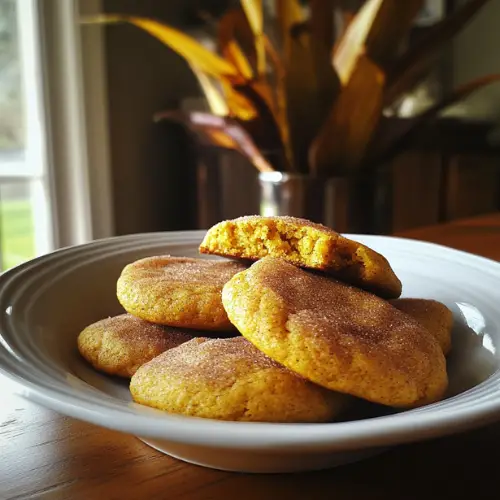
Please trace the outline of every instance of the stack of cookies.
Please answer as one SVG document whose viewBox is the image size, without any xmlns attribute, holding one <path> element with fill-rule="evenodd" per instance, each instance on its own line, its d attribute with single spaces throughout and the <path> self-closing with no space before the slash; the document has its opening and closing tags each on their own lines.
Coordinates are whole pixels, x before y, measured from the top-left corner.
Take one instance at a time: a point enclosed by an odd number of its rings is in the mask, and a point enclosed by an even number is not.
<svg viewBox="0 0 500 500">
<path fill-rule="evenodd" d="M 219 223 L 209 230 L 200 246 L 200 253 L 223 256 L 223 261 L 165 256 L 142 259 L 125 267 L 117 283 L 117 297 L 127 313 L 89 326 L 78 336 L 80 354 L 99 371 L 130 378 L 131 397 L 138 403 L 170 412 L 212 419 L 278 422 L 327 422 L 340 418 L 356 401 L 363 400 L 398 409 L 418 407 L 442 399 L 447 387 L 446 357 L 451 347 L 452 314 L 443 304 L 432 300 L 400 298 L 402 285 L 387 260 L 382 255 L 321 225 L 297 218 L 252 216 Z"/>
</svg>

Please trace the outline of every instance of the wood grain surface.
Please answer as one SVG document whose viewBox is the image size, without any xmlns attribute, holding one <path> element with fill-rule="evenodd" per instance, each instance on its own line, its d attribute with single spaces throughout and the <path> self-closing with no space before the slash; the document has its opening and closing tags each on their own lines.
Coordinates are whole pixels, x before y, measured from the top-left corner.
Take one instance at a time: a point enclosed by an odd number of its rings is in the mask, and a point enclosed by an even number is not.
<svg viewBox="0 0 500 500">
<path fill-rule="evenodd" d="M 133 499 L 239 499 L 342 499 L 498 498 L 497 457 L 500 446 L 500 424 L 447 438 L 399 447 L 366 461 L 325 471 L 301 474 L 258 475 L 227 473 L 186 464 L 155 451 L 133 437 L 107 430 L 60 415 L 12 395 L 9 384 L 0 378 L 0 499 L 84 499 L 88 500 Z M 500 213 L 483 217 L 405 233 L 407 237 L 436 242 L 500 260 Z"/>
</svg>

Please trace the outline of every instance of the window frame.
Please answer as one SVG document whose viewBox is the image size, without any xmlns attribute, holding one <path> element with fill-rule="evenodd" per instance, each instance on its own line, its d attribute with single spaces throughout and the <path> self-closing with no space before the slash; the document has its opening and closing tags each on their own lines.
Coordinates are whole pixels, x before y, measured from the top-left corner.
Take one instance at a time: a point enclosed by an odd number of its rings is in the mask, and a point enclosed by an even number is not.
<svg viewBox="0 0 500 500">
<path fill-rule="evenodd" d="M 79 21 L 82 14 L 99 14 L 102 10 L 101 0 L 52 0 L 48 2 L 33 0 L 16 0 L 25 130 L 25 145 L 23 150 L 4 155 L 4 160 L 0 173 L 0 184 L 25 182 L 30 188 L 36 254 L 40 255 L 56 249 L 114 235 L 114 226 L 107 109 L 105 45 L 102 27 L 82 27 Z"/>
<path fill-rule="evenodd" d="M 80 244 L 96 239 L 114 236 L 114 223 L 109 142 L 105 48 L 103 29 L 98 26 L 89 27 L 80 25 L 80 16 L 98 14 L 102 12 L 101 0 L 52 0 L 48 2 L 38 2 L 42 49 L 41 59 L 44 65 L 45 107 L 48 113 L 51 176 L 53 198 L 55 202 L 54 217 L 57 230 L 56 248 Z"/>
</svg>

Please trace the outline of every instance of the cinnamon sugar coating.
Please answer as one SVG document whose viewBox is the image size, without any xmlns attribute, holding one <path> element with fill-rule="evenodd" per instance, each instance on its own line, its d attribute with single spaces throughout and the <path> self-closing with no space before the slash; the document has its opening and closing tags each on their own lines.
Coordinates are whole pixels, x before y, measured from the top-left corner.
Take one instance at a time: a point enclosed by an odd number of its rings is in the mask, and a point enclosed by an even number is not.
<svg viewBox="0 0 500 500">
<path fill-rule="evenodd" d="M 445 357 L 451 351 L 452 343 L 451 335 L 453 324 L 453 316 L 451 310 L 447 308 L 444 304 L 434 300 L 411 298 L 402 298 L 391 301 L 392 305 L 415 319 L 431 333 L 436 339 L 440 345 Z"/>
<path fill-rule="evenodd" d="M 437 340 L 415 320 L 376 296 L 328 277 L 305 271 L 281 259 L 265 257 L 231 279 L 223 288 L 222 301 L 230 319 L 242 334 L 264 353 L 304 377 L 327 388 L 393 407 L 416 407 L 438 400 L 442 397 L 447 387 L 446 361 Z"/>
<path fill-rule="evenodd" d="M 104 319 L 86 327 L 78 336 L 77 345 L 82 356 L 97 370 L 113 375 L 129 378 L 135 373 L 140 366 L 167 350 L 175 347 L 194 338 L 188 332 L 178 329 L 152 324 L 128 314 L 125 314 Z"/>
<path fill-rule="evenodd" d="M 341 280 L 363 288 L 384 298 L 390 299 L 400 297 L 402 285 L 386 258 L 368 247 L 345 237 L 325 226 L 303 219 L 285 216 L 266 217 L 262 216 L 246 216 L 231 220 L 220 222 L 208 230 L 199 248 L 201 253 L 218 255 L 255 261 L 266 256 L 282 258 L 295 265 L 306 268 L 323 271 Z"/>
<path fill-rule="evenodd" d="M 222 287 L 230 278 L 247 267 L 240 262 L 165 256 L 156 256 L 142 259 L 125 266 L 117 283 L 117 297 L 126 311 L 142 319 L 159 324 L 204 330 L 227 331 L 234 330 L 222 305 L 221 298 Z"/>
<path fill-rule="evenodd" d="M 349 401 L 348 397 L 327 390 L 306 380 L 269 358 L 241 336 L 229 339 L 218 339 L 196 338 L 157 357 L 140 368 L 132 378 L 130 388 L 134 400 L 138 403 L 174 413 L 214 419 L 240 421 L 289 422 L 323 422 L 332 420 Z"/>
</svg>

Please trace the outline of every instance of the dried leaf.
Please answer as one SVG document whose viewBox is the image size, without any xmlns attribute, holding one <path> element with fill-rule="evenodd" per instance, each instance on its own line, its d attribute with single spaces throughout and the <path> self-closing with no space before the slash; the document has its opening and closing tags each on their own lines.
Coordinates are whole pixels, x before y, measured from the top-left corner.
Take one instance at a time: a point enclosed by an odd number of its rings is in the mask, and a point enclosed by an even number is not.
<svg viewBox="0 0 500 500">
<path fill-rule="evenodd" d="M 186 126 L 197 138 L 201 145 L 235 150 L 248 158 L 253 165 L 261 172 L 271 172 L 275 170 L 264 157 L 256 146 L 249 134 L 235 121 L 230 118 L 221 117 L 201 112 L 193 112 L 187 113 L 179 111 L 169 111 L 160 113 L 155 116 L 155 121 L 167 120 L 179 122 Z"/>
<path fill-rule="evenodd" d="M 288 123 L 289 143 L 288 154 L 293 153 L 292 167 L 296 170 L 306 171 L 308 167 L 308 151 L 312 141 L 325 119 L 335 96 L 338 83 L 330 62 L 329 52 L 323 44 L 313 42 L 309 28 L 298 31 L 294 28 L 303 25 L 305 21 L 304 14 L 300 5 L 296 0 L 277 0 L 277 17 L 279 21 L 284 55 L 283 62 L 285 73 L 284 84 L 286 108 L 286 118 Z"/>
<path fill-rule="evenodd" d="M 258 115 L 256 109 L 250 100 L 233 88 L 231 84 L 221 80 L 221 85 L 222 85 L 229 109 L 229 115 L 242 121 L 247 121 L 255 119 Z"/>
<path fill-rule="evenodd" d="M 386 67 L 393 62 L 400 48 L 403 41 L 408 34 L 415 19 L 418 13 L 424 5 L 424 0 L 384 0 L 373 24 L 366 41 L 366 52 L 370 59 L 382 67 Z"/>
<path fill-rule="evenodd" d="M 286 59 L 286 55 L 289 50 L 289 46 L 291 42 L 292 29 L 295 25 L 299 25 L 305 22 L 305 18 L 303 10 L 298 1 L 299 0 L 276 0 L 276 4 L 277 12 L 276 16 L 279 23 L 279 30 L 281 41 L 281 46 Z"/>
<path fill-rule="evenodd" d="M 313 44 L 315 49 L 321 47 L 321 53 L 327 54 L 328 59 L 329 58 L 335 39 L 334 13 L 338 3 L 338 0 L 310 0 L 310 6 L 311 12 L 310 19 L 311 33 Z"/>
<path fill-rule="evenodd" d="M 420 127 L 438 116 L 442 111 L 456 103 L 464 100 L 475 92 L 488 85 L 495 83 L 500 82 L 500 74 L 493 74 L 478 78 L 459 87 L 439 102 L 432 106 L 426 111 L 411 120 L 401 120 L 400 126 L 396 128 L 391 128 L 392 133 L 389 137 L 384 137 L 383 130 L 374 137 L 373 148 L 370 157 L 370 163 L 378 164 L 387 160 L 399 152 L 404 146 L 409 137 Z"/>
<path fill-rule="evenodd" d="M 327 117 L 340 86 L 335 76 L 332 66 L 328 64 L 319 68 L 315 65 L 316 60 L 312 54 L 313 50 L 309 35 L 305 34 L 299 39 L 292 40 L 290 57 L 286 62 L 286 71 L 285 86 L 287 106 L 287 116 L 295 169 L 302 171 L 306 171 L 308 167 L 309 148 Z"/>
<path fill-rule="evenodd" d="M 334 55 L 334 66 L 343 84 L 348 82 L 358 59 L 362 54 L 366 53 L 372 61 L 382 67 L 392 62 L 405 36 L 408 32 L 416 15 L 423 4 L 423 0 L 368 0 L 348 26 L 343 36 L 337 45 Z"/>
<path fill-rule="evenodd" d="M 407 52 L 395 65 L 389 73 L 386 94 L 384 99 L 385 105 L 390 105 L 416 86 L 439 56 L 444 44 L 452 39 L 479 11 L 489 0 L 469 0 L 454 12 L 433 27 L 426 37 Z"/>
<path fill-rule="evenodd" d="M 251 101 L 257 111 L 258 119 L 240 123 L 249 132 L 258 148 L 264 153 L 271 153 L 276 158 L 274 165 L 277 170 L 288 170 L 290 167 L 285 152 L 283 139 L 275 114 L 266 101 L 262 96 L 262 90 L 258 88 L 258 82 L 253 82 L 249 84 L 235 86 L 235 90 L 237 90 Z"/>
<path fill-rule="evenodd" d="M 265 48 L 273 69 L 270 75 L 265 79 L 256 80 L 249 82 L 249 86 L 265 107 L 263 116 L 267 119 L 273 120 L 271 124 L 265 124 L 263 128 L 271 131 L 271 143 L 277 141 L 279 145 L 274 144 L 270 149 L 280 148 L 279 156 L 285 154 L 286 162 L 280 161 L 284 165 L 290 165 L 292 161 L 291 152 L 289 146 L 289 138 L 288 125 L 286 117 L 286 102 L 284 88 L 284 69 L 280 58 L 274 47 L 268 37 L 264 35 Z M 269 142 L 266 140 L 266 147 L 269 147 Z M 279 139 L 276 139 L 276 135 L 279 135 Z M 262 122 L 266 122 L 263 118 Z"/>
<path fill-rule="evenodd" d="M 365 45 L 371 30 L 384 0 L 368 0 L 363 6 L 348 27 L 342 39 L 338 43 L 333 59 L 333 64 L 342 85 L 346 85 L 349 81 L 356 67 L 358 60 L 362 57 L 365 52 Z"/>
<path fill-rule="evenodd" d="M 274 100 L 272 97 L 270 102 L 274 103 L 274 106 L 270 103 L 274 115 L 280 129 L 283 142 L 285 146 L 285 152 L 290 165 L 292 161 L 292 156 L 289 144 L 289 132 L 286 111 L 285 75 L 285 70 L 281 59 L 269 38 L 264 34 L 264 39 L 266 51 L 269 60 L 274 69 L 273 73 L 274 79 Z"/>
<path fill-rule="evenodd" d="M 228 78 L 234 81 L 240 81 L 241 79 L 237 70 L 232 64 L 208 50 L 192 38 L 177 30 L 154 20 L 145 18 L 122 15 L 111 15 L 102 15 L 85 18 L 83 22 L 92 23 L 130 23 L 142 29 L 162 42 L 183 57 L 193 66 L 208 74 L 221 78 Z"/>
<path fill-rule="evenodd" d="M 258 75 L 263 76 L 266 71 L 266 66 L 265 49 L 263 37 L 263 11 L 262 0 L 240 0 L 241 4 L 253 33 L 254 38 L 255 50 L 257 57 L 257 69 Z"/>
<path fill-rule="evenodd" d="M 226 45 L 222 51 L 222 53 L 226 59 L 230 61 L 238 70 L 241 76 L 246 80 L 251 80 L 253 77 L 253 71 L 251 66 L 246 57 L 242 51 L 239 45 L 233 40 Z"/>
<path fill-rule="evenodd" d="M 344 37 L 351 24 L 355 18 L 355 13 L 348 11 L 340 11 L 340 20 L 341 18 L 339 30 L 332 52 L 334 55 L 337 51 L 340 43 Z"/>
<path fill-rule="evenodd" d="M 331 54 L 335 38 L 334 29 L 334 14 L 339 0 L 310 0 L 311 12 L 311 48 L 318 94 L 318 104 L 323 111 L 321 123 L 326 116 L 339 90 L 340 85 L 331 63 Z"/>
<path fill-rule="evenodd" d="M 212 113 L 219 116 L 227 116 L 229 113 L 229 107 L 221 92 L 208 76 L 195 66 L 190 65 L 191 69 L 197 78 Z"/>
<path fill-rule="evenodd" d="M 217 33 L 218 48 L 221 53 L 234 64 L 239 64 L 235 61 L 244 57 L 248 64 L 252 75 L 257 72 L 257 55 L 255 50 L 254 37 L 251 27 L 245 14 L 241 8 L 234 8 L 228 10 L 219 21 Z M 228 46 L 238 46 L 236 50 L 242 54 L 235 54 L 233 49 L 228 50 Z M 247 68 L 237 66 L 240 72 L 247 72 Z"/>
<path fill-rule="evenodd" d="M 259 80 L 253 80 L 255 81 L 249 82 L 249 86 L 257 93 L 266 105 L 273 117 L 277 120 L 277 107 L 274 99 L 274 95 L 273 91 L 271 87 L 267 81 Z"/>
<path fill-rule="evenodd" d="M 319 176 L 338 175 L 351 171 L 359 166 L 363 158 L 369 142 L 381 116 L 383 92 L 383 88 L 385 80 L 383 72 L 365 56 L 361 56 L 347 85 L 343 89 L 338 99 L 335 103 L 328 118 L 314 142 L 310 150 L 310 164 L 314 174 Z"/>
</svg>

